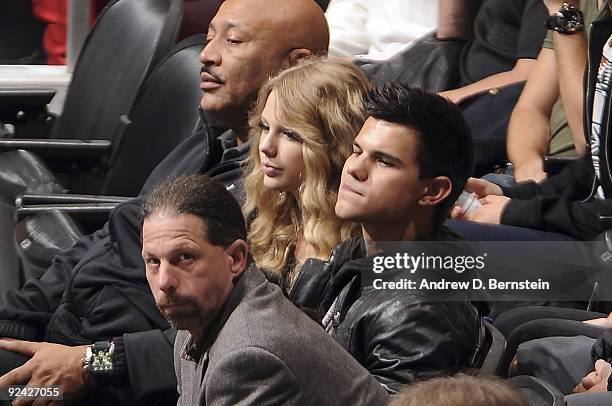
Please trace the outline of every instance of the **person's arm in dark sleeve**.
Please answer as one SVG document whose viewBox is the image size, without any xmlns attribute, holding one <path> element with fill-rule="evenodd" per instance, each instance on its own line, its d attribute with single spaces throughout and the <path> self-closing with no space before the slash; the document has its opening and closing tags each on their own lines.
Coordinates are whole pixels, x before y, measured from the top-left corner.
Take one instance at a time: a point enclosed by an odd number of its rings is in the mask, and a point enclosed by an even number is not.
<svg viewBox="0 0 612 406">
<path fill-rule="evenodd" d="M 508 187 L 502 187 L 504 196 L 514 199 L 529 199 L 538 196 L 551 196 L 564 195 L 576 200 L 581 200 L 587 197 L 591 189 L 593 181 L 593 170 L 591 161 L 586 159 L 579 159 L 570 163 L 558 174 L 549 177 L 539 183 L 531 181 L 521 182 Z"/>
<path fill-rule="evenodd" d="M 115 347 L 113 358 L 114 367 L 112 380 L 117 386 L 130 385 L 137 399 L 158 398 L 162 396 L 172 397 L 175 403 L 177 396 L 176 392 L 177 384 L 174 367 L 173 348 L 177 330 L 169 329 L 164 331 L 158 330 L 153 330 L 134 333 L 128 333 L 113 339 Z"/>
<path fill-rule="evenodd" d="M 528 200 L 512 199 L 503 211 L 501 219 L 502 224 L 531 228 L 567 234 L 579 239 L 589 241 L 608 229 L 612 228 L 612 199 L 594 200 L 584 202 L 571 200 L 564 196 L 538 196 Z"/>
<path fill-rule="evenodd" d="M 43 274 L 40 278 L 30 279 L 20 290 L 7 290 L 0 295 L 0 337 L 8 337 L 26 340 L 36 340 L 42 337 L 46 326 L 51 316 L 60 303 L 63 295 L 69 283 L 74 268 L 93 245 L 104 243 L 104 239 L 108 237 L 108 224 L 102 229 L 81 239 L 72 248 L 55 255 L 52 264 Z"/>
<path fill-rule="evenodd" d="M 517 43 L 517 55 L 518 59 L 524 58 L 529 59 L 536 59 L 540 51 L 547 33 L 546 27 L 544 23 L 548 14 L 542 0 L 527 0 L 523 7 L 520 28 Z"/>
</svg>

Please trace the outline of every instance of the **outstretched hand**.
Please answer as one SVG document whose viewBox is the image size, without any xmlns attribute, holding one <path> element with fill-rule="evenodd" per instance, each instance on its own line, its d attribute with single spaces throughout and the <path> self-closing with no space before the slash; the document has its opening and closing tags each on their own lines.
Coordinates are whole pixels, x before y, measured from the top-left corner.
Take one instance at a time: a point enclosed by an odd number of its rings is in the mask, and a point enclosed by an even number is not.
<svg viewBox="0 0 612 406">
<path fill-rule="evenodd" d="M 600 359 L 595 362 L 595 370 L 584 377 L 581 380 L 574 389 L 573 393 L 594 392 L 607 392 L 608 380 L 612 372 L 612 365 L 604 360 Z"/>
<path fill-rule="evenodd" d="M 0 377 L 0 386 L 15 385 L 26 385 L 30 387 L 48 387 L 59 384 L 64 400 L 74 400 L 79 398 L 85 391 L 88 385 L 85 373 L 82 366 L 82 358 L 87 346 L 81 346 L 73 347 L 44 342 L 41 343 L 17 340 L 10 340 L 0 339 L 0 349 L 3 349 L 23 354 L 32 357 L 25 364 Z M 63 403 L 59 401 L 37 399 L 18 399 L 12 402 L 16 406 Z"/>
<path fill-rule="evenodd" d="M 500 186 L 486 180 L 478 178 L 469 178 L 466 183 L 465 190 L 474 193 L 479 199 L 481 206 L 472 210 L 469 214 L 465 214 L 460 206 L 454 206 L 451 211 L 451 218 L 490 223 L 495 224 L 499 224 L 501 220 L 501 216 L 506 206 L 509 202 L 510 198 L 503 196 L 503 191 Z"/>
<path fill-rule="evenodd" d="M 472 221 L 483 222 L 493 224 L 500 224 L 502 214 L 506 206 L 510 201 L 511 199 L 505 196 L 489 195 L 479 199 L 481 206 L 473 210 L 466 215 L 461 208 L 457 206 L 453 207 L 451 214 L 451 218 L 456 219 L 460 219 Z"/>
<path fill-rule="evenodd" d="M 503 191 L 500 186 L 481 178 L 476 178 L 470 177 L 467 181 L 465 188 L 467 191 L 475 193 L 478 198 L 482 198 L 491 195 L 499 196 L 503 196 Z"/>
</svg>

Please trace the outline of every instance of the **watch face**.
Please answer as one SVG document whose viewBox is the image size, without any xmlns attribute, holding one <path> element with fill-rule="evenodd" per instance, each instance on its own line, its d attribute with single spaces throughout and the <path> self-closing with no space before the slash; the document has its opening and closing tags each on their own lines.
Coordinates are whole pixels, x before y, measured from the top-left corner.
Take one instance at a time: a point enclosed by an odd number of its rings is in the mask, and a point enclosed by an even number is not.
<svg viewBox="0 0 612 406">
<path fill-rule="evenodd" d="M 564 13 L 563 17 L 561 17 L 560 25 L 566 30 L 570 32 L 574 32 L 582 29 L 583 25 L 582 19 L 579 13 L 567 12 L 569 13 Z"/>
<path fill-rule="evenodd" d="M 584 27 L 584 21 L 583 16 L 580 10 L 566 3 L 564 3 L 560 10 L 549 18 L 547 21 L 547 28 L 554 30 L 560 33 L 569 34 L 575 33 L 581 31 Z"/>
<path fill-rule="evenodd" d="M 88 346 L 84 362 L 85 366 L 84 367 L 87 372 L 92 374 L 105 373 L 113 372 L 113 359 L 114 343 L 101 342 Z"/>
<path fill-rule="evenodd" d="M 92 355 L 91 361 L 91 365 L 90 367 L 92 371 L 108 371 L 112 370 L 112 360 L 111 355 L 108 351 L 103 350 L 99 351 L 94 351 Z"/>
</svg>

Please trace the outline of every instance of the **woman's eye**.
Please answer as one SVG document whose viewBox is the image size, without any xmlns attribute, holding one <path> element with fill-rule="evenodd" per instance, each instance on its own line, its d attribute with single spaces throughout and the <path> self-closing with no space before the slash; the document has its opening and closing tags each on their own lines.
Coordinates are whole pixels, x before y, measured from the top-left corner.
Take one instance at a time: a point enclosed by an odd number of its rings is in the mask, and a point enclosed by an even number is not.
<svg viewBox="0 0 612 406">
<path fill-rule="evenodd" d="M 269 125 L 266 124 L 262 122 L 259 123 L 259 128 L 263 131 L 268 132 L 269 130 Z"/>
<path fill-rule="evenodd" d="M 283 134 L 289 139 L 293 141 L 296 141 L 301 142 L 302 139 L 301 138 L 297 133 L 290 131 L 283 131 Z"/>
</svg>

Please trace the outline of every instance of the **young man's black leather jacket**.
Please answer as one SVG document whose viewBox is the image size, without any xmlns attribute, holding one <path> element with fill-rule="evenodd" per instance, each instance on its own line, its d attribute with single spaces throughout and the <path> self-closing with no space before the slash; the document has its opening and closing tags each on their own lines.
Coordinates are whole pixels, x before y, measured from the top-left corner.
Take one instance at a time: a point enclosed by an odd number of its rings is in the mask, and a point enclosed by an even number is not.
<svg viewBox="0 0 612 406">
<path fill-rule="evenodd" d="M 328 262 L 309 259 L 305 264 L 290 292 L 290 298 L 297 306 L 315 309 L 319 315 L 328 314 L 323 323 L 329 333 L 363 365 L 391 393 L 397 393 L 403 384 L 473 366 L 482 327 L 478 312 L 466 293 L 457 301 L 440 301 L 427 293 L 404 290 L 376 290 L 362 282 L 362 273 L 372 271 L 372 257 L 366 257 L 363 238 L 353 238 L 337 246 Z M 437 235 L 445 239 L 451 233 L 446 229 Z"/>
<path fill-rule="evenodd" d="M 591 24 L 588 51 L 588 62 L 585 83 L 585 92 L 584 132 L 587 137 L 587 158 L 578 160 L 570 164 L 559 174 L 548 178 L 539 184 L 528 182 L 504 189 L 504 194 L 512 199 L 502 213 L 501 223 L 569 234 L 581 240 L 593 240 L 601 233 L 612 228 L 612 172 L 610 154 L 612 150 L 610 130 L 611 132 L 610 96 L 605 104 L 600 132 L 600 139 L 596 141 L 600 148 L 592 148 L 594 133 L 592 129 L 593 105 L 598 71 L 602 55 L 603 46 L 612 33 L 612 16 L 606 4 L 598 19 Z M 600 165 L 600 177 L 596 178 L 592 158 L 596 157 Z M 604 195 L 597 197 L 598 187 Z"/>
</svg>

